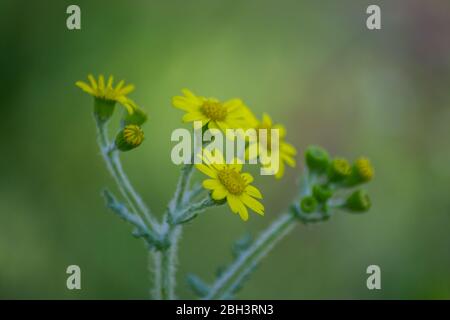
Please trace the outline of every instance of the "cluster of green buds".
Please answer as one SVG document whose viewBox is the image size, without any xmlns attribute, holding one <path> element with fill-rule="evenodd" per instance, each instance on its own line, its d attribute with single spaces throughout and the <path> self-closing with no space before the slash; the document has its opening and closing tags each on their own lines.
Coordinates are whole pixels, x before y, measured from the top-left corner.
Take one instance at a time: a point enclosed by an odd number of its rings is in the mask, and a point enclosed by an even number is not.
<svg viewBox="0 0 450 320">
<path fill-rule="evenodd" d="M 309 146 L 305 152 L 305 160 L 308 173 L 307 176 L 308 181 L 307 186 L 301 196 L 299 207 L 304 214 L 320 213 L 323 217 L 327 217 L 331 209 L 343 209 L 349 212 L 356 213 L 360 213 L 368 211 L 371 206 L 371 201 L 366 190 L 360 188 L 361 185 L 368 182 L 373 179 L 374 174 L 374 170 L 369 160 L 364 157 L 359 157 L 352 165 L 347 159 L 340 157 L 331 158 L 326 150 L 317 146 Z"/>
</svg>

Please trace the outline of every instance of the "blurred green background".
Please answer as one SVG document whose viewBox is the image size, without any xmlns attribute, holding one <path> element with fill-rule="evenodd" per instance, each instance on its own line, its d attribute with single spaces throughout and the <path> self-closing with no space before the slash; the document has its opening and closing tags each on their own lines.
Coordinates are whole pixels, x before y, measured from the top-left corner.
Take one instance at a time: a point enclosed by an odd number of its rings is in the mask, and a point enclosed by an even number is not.
<svg viewBox="0 0 450 320">
<path fill-rule="evenodd" d="M 116 190 L 96 147 L 91 98 L 73 85 L 91 73 L 113 74 L 136 84 L 137 90 L 130 96 L 148 111 L 151 120 L 145 125 L 146 140 L 141 148 L 123 155 L 126 171 L 154 211 L 162 213 L 173 192 L 179 169 L 170 162 L 170 132 L 180 126 L 182 112 L 171 107 L 170 99 L 186 86 L 198 94 L 223 98 L 240 97 L 258 114 L 266 111 L 288 128 L 288 139 L 301 153 L 309 143 L 321 144 L 336 154 L 353 158 L 361 154 L 369 156 L 376 167 L 376 180 L 368 187 L 375 205 L 367 215 L 339 214 L 327 223 L 306 227 L 301 225 L 270 254 L 238 296 L 249 299 L 361 298 L 373 299 L 450 298 L 450 108 L 450 3 L 446 1 L 401 0 L 397 1 L 256 1 L 210 0 L 174 1 L 34 1 L 0 0 L 0 72 L 1 76 L 0 159 L 0 298 L 84 298 L 147 298 L 151 283 L 144 244 L 130 236 L 131 228 L 105 209 L 99 190 L 106 186 Z M 295 182 L 303 164 L 299 155 L 299 168 L 288 170 L 284 180 L 258 176 L 255 181 L 265 195 L 266 217 L 253 216 L 246 224 L 226 208 L 214 209 L 186 227 L 181 245 L 177 288 L 179 297 L 194 298 L 185 284 L 185 276 L 192 271 L 211 282 L 217 266 L 231 261 L 230 246 L 233 240 L 248 231 L 258 233 L 283 209 L 295 193 Z M 368 31 L 365 25 L 367 5 L 378 4 L 382 7 L 382 31 Z M 74 2 L 82 8 L 82 30 L 69 32 L 66 27 L 66 7 Z M 66 266 L 75 264 L 82 268 L 82 291 L 66 290 Z M 366 287 L 366 268 L 373 263 L 382 269 L 382 290 L 369 291 Z"/>
</svg>

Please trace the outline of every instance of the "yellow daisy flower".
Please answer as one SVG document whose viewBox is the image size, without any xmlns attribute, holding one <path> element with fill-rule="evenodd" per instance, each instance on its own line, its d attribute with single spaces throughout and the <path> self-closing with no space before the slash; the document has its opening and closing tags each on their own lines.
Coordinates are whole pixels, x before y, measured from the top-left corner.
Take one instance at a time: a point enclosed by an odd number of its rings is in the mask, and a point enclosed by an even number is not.
<svg viewBox="0 0 450 320">
<path fill-rule="evenodd" d="M 118 83 L 116 87 L 113 87 L 113 83 L 114 79 L 113 76 L 109 76 L 107 83 L 105 85 L 105 79 L 103 75 L 99 75 L 97 82 L 92 74 L 88 75 L 89 84 L 85 82 L 81 81 L 77 81 L 76 85 L 84 91 L 98 99 L 100 99 L 110 103 L 118 102 L 127 110 L 129 114 L 133 114 L 137 107 L 133 100 L 132 100 L 126 96 L 133 91 L 134 91 L 135 87 L 131 84 L 125 85 L 124 79 Z"/>
<path fill-rule="evenodd" d="M 187 89 L 183 89 L 182 92 L 185 96 L 175 96 L 172 101 L 173 106 L 186 112 L 182 120 L 185 122 L 202 121 L 204 125 L 208 123 L 208 128 L 218 128 L 224 131 L 229 128 L 234 129 L 240 128 L 245 129 L 251 128 L 254 124 L 252 115 L 248 107 L 239 99 L 232 99 L 225 102 L 221 102 L 214 98 L 206 98 L 201 96 L 197 96 Z"/>
<path fill-rule="evenodd" d="M 258 133 L 258 143 L 251 144 L 248 148 L 247 154 L 256 154 L 250 151 L 251 148 L 259 147 L 257 151 L 260 156 L 261 156 L 260 148 L 264 148 L 268 156 L 271 156 L 271 129 L 279 129 L 279 169 L 275 176 L 278 180 L 284 175 L 285 167 L 285 163 L 291 167 L 295 167 L 296 165 L 295 156 L 297 153 L 296 149 L 290 144 L 285 141 L 286 134 L 286 130 L 284 126 L 280 124 L 274 124 L 271 118 L 268 114 L 264 113 L 262 119 L 256 126 Z M 267 140 L 263 139 L 266 141 L 259 140 L 259 130 L 266 129 L 267 131 Z"/>
<path fill-rule="evenodd" d="M 256 199 L 262 199 L 262 195 L 258 189 L 251 185 L 253 178 L 250 174 L 241 172 L 242 168 L 242 164 L 237 164 L 237 161 L 234 161 L 235 164 L 226 164 L 222 155 L 217 149 L 212 156 L 208 150 L 203 150 L 203 154 L 202 159 L 203 163 L 195 165 L 198 170 L 211 178 L 203 181 L 203 187 L 211 191 L 211 198 L 217 201 L 226 200 L 230 208 L 233 213 L 238 213 L 242 220 L 248 221 L 248 207 L 260 215 L 264 215 L 264 206 Z"/>
</svg>

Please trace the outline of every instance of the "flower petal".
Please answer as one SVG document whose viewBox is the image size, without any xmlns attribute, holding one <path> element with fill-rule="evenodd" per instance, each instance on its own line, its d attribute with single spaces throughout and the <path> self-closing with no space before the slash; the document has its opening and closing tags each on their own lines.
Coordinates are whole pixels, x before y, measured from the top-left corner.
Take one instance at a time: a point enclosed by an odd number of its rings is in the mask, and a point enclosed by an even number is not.
<svg viewBox="0 0 450 320">
<path fill-rule="evenodd" d="M 74 84 L 83 90 L 84 91 L 90 94 L 95 96 L 95 91 L 86 83 L 82 81 L 78 81 Z"/>
<path fill-rule="evenodd" d="M 196 164 L 195 166 L 199 171 L 212 178 L 217 178 L 217 172 L 215 171 L 211 168 L 203 164 Z"/>
<path fill-rule="evenodd" d="M 98 86 L 96 81 L 93 75 L 91 73 L 90 75 L 89 73 L 88 78 L 94 91 L 97 90 Z"/>
<path fill-rule="evenodd" d="M 227 197 L 227 201 L 230 208 L 232 212 L 237 213 L 239 213 L 240 216 L 243 221 L 247 221 L 248 219 L 248 212 L 246 208 L 240 199 L 236 195 L 228 194 Z"/>
<path fill-rule="evenodd" d="M 288 165 L 294 168 L 296 166 L 296 162 L 294 158 L 290 156 L 285 154 L 281 154 L 281 159 L 285 161 Z"/>
<path fill-rule="evenodd" d="M 114 78 L 112 75 L 110 75 L 107 83 L 107 88 L 108 88 L 112 89 L 112 86 Z"/>
<path fill-rule="evenodd" d="M 284 175 L 285 167 L 284 163 L 283 161 L 279 161 L 279 168 L 277 173 L 275 174 L 275 178 L 280 179 Z"/>
<path fill-rule="evenodd" d="M 103 91 L 105 88 L 104 76 L 103 75 L 99 75 L 98 85 L 98 89 L 101 91 Z"/>
<path fill-rule="evenodd" d="M 251 185 L 248 185 L 245 190 L 246 193 L 251 196 L 255 198 L 262 199 L 263 197 L 260 191 L 255 187 Z"/>
<path fill-rule="evenodd" d="M 233 213 L 237 213 L 239 210 L 239 204 L 240 202 L 237 196 L 230 194 L 228 194 L 227 197 L 227 202 L 230 208 Z"/>
<path fill-rule="evenodd" d="M 261 215 L 264 215 L 264 206 L 257 200 L 253 198 L 246 193 L 243 193 L 240 197 L 240 198 L 244 204 L 257 213 Z"/>
<path fill-rule="evenodd" d="M 243 173 L 242 172 L 241 177 L 245 179 L 246 183 L 248 184 L 252 183 L 254 179 L 253 180 L 253 176 L 249 173 Z"/>
<path fill-rule="evenodd" d="M 265 125 L 269 127 L 272 127 L 272 120 L 271 118 L 267 113 L 263 113 L 262 122 Z"/>
<path fill-rule="evenodd" d="M 127 85 L 118 92 L 119 95 L 126 95 L 132 92 L 133 90 L 134 92 L 135 86 L 131 84 L 129 84 Z"/>
<path fill-rule="evenodd" d="M 278 129 L 279 131 L 279 136 L 280 138 L 284 138 L 286 135 L 286 130 L 284 126 L 279 124 L 277 124 L 273 126 L 273 129 Z"/>
<path fill-rule="evenodd" d="M 184 115 L 182 119 L 183 122 L 202 121 L 207 119 L 206 118 L 201 112 L 195 111 L 193 112 L 189 112 L 185 114 Z"/>
<path fill-rule="evenodd" d="M 228 194 L 228 191 L 221 185 L 220 187 L 213 190 L 212 194 L 212 198 L 215 200 L 221 200 L 225 198 Z"/>
<path fill-rule="evenodd" d="M 172 105 L 175 107 L 184 111 L 190 112 L 197 111 L 198 109 L 198 105 L 193 102 L 185 97 L 177 96 L 176 96 L 172 98 Z"/>
<path fill-rule="evenodd" d="M 238 205 L 239 207 L 238 212 L 240 216 L 243 221 L 247 221 L 249 216 L 248 213 L 248 211 L 246 207 L 243 203 L 242 201 L 238 200 Z"/>
<path fill-rule="evenodd" d="M 217 179 L 207 179 L 202 182 L 203 187 L 207 189 L 212 190 L 223 186 L 221 184 Z"/>
<path fill-rule="evenodd" d="M 286 153 L 293 156 L 294 155 L 298 154 L 297 153 L 296 149 L 290 144 L 285 142 L 281 142 L 280 149 L 283 153 Z"/>
</svg>

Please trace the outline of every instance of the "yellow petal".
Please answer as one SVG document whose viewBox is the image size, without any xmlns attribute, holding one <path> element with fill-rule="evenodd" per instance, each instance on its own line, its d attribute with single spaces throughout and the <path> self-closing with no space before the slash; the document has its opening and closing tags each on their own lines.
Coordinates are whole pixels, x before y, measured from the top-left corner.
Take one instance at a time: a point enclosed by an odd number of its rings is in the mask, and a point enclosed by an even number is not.
<svg viewBox="0 0 450 320">
<path fill-rule="evenodd" d="M 226 187 L 221 186 L 220 187 L 213 190 L 212 194 L 212 198 L 215 200 L 221 200 L 225 198 L 228 194 L 228 191 L 224 188 Z"/>
<path fill-rule="evenodd" d="M 251 196 L 260 199 L 264 198 L 263 197 L 260 191 L 255 187 L 251 185 L 248 185 L 245 190 L 246 193 Z"/>
<path fill-rule="evenodd" d="M 221 183 L 218 180 L 214 179 L 207 179 L 203 181 L 202 184 L 204 188 L 211 190 L 222 187 Z"/>
<path fill-rule="evenodd" d="M 242 220 L 247 221 L 248 219 L 248 213 L 247 209 L 242 202 L 237 196 L 230 194 L 227 197 L 227 201 L 230 208 L 234 213 L 238 213 Z"/>
<path fill-rule="evenodd" d="M 248 184 L 252 183 L 254 179 L 253 180 L 253 176 L 249 173 L 243 173 L 242 172 L 241 177 L 245 179 L 246 183 Z"/>
<path fill-rule="evenodd" d="M 115 99 L 127 110 L 127 111 L 130 115 L 134 113 L 134 102 L 128 99 L 124 96 L 121 96 Z"/>
<path fill-rule="evenodd" d="M 207 119 L 206 118 L 201 112 L 197 112 L 193 111 L 195 112 L 191 112 L 184 114 L 184 115 L 182 119 L 183 122 L 202 121 Z"/>
<path fill-rule="evenodd" d="M 111 75 L 110 75 L 108 80 L 107 87 L 112 89 L 112 86 L 114 77 Z"/>
<path fill-rule="evenodd" d="M 121 80 L 118 84 L 115 89 L 116 92 L 120 92 L 120 91 L 124 84 L 125 83 L 124 80 Z"/>
<path fill-rule="evenodd" d="M 98 86 L 99 90 L 103 91 L 105 89 L 104 76 L 102 75 L 99 76 Z"/>
<path fill-rule="evenodd" d="M 240 198 L 244 204 L 257 213 L 261 215 L 264 215 L 264 206 L 257 200 L 253 198 L 246 193 L 243 193 L 240 197 Z"/>
<path fill-rule="evenodd" d="M 275 178 L 278 179 L 282 178 L 283 174 L 284 176 L 285 166 L 283 161 L 279 161 L 279 169 L 277 173 L 275 174 Z"/>
<path fill-rule="evenodd" d="M 272 120 L 270 116 L 266 113 L 263 113 L 262 123 L 267 126 L 270 127 L 272 127 Z"/>
<path fill-rule="evenodd" d="M 118 93 L 118 94 L 122 95 L 126 95 L 132 92 L 133 90 L 134 92 L 135 86 L 131 84 L 128 84 L 128 85 L 121 89 Z"/>
<path fill-rule="evenodd" d="M 278 129 L 279 131 L 279 136 L 280 138 L 284 138 L 286 135 L 286 130 L 284 126 L 279 124 L 273 126 L 273 129 Z"/>
<path fill-rule="evenodd" d="M 84 91 L 92 95 L 95 95 L 95 93 L 94 91 L 89 85 L 82 81 L 78 81 L 74 84 L 83 90 Z"/>
<path fill-rule="evenodd" d="M 207 166 L 203 164 L 196 164 L 195 166 L 199 171 L 212 178 L 217 178 L 217 172 L 214 171 L 214 170 Z"/>
<path fill-rule="evenodd" d="M 184 97 L 178 96 L 172 98 L 172 105 L 175 107 L 184 111 L 190 112 L 197 111 L 198 109 L 198 105 Z"/>
<path fill-rule="evenodd" d="M 230 194 L 228 194 L 227 197 L 227 202 L 230 208 L 233 213 L 237 213 L 239 210 L 239 204 L 240 202 L 237 196 Z"/>
<path fill-rule="evenodd" d="M 285 154 L 281 154 L 281 159 L 285 161 L 288 165 L 294 168 L 296 166 L 296 162 L 295 159 Z"/>
<path fill-rule="evenodd" d="M 281 144 L 280 148 L 283 153 L 286 153 L 293 156 L 297 154 L 297 152 L 295 148 L 290 144 L 285 142 L 281 142 Z"/>
<path fill-rule="evenodd" d="M 187 98 L 190 100 L 192 100 L 198 103 L 199 101 L 199 99 L 194 93 L 187 89 L 183 89 L 181 90 L 182 92 L 185 96 Z"/>
<path fill-rule="evenodd" d="M 242 100 L 238 99 L 232 99 L 227 101 L 222 105 L 226 108 L 228 112 L 232 112 L 233 110 L 237 109 L 243 105 Z"/>
<path fill-rule="evenodd" d="M 88 78 L 94 91 L 98 89 L 98 86 L 96 81 L 93 75 L 91 73 L 90 75 L 89 73 Z"/>
<path fill-rule="evenodd" d="M 248 211 L 246 207 L 243 203 L 242 201 L 238 200 L 238 212 L 240 216 L 243 221 L 247 221 L 249 216 L 248 213 Z"/>
</svg>

